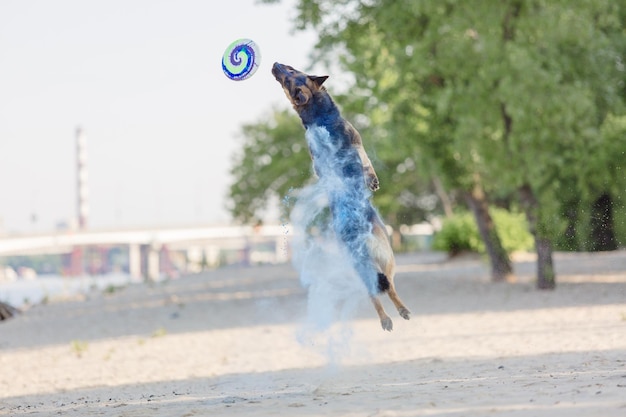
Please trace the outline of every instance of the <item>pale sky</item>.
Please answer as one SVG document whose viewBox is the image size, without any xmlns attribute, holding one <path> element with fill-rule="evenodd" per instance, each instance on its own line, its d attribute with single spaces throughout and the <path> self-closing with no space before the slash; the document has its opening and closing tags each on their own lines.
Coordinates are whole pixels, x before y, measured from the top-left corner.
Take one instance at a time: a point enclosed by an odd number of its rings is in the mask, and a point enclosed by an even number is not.
<svg viewBox="0 0 626 417">
<path fill-rule="evenodd" d="M 232 157 L 241 141 L 238 137 L 241 124 L 259 121 L 276 107 L 288 108 L 287 99 L 269 70 L 275 60 L 306 71 L 315 37 L 312 33 L 293 33 L 294 0 L 285 0 L 279 5 L 257 5 L 254 0 L 209 1 L 203 0 L 0 0 L 0 231 L 25 233 L 52 231 L 58 222 L 76 218 L 75 130 L 80 125 L 86 133 L 89 177 L 90 229 L 229 223 L 230 217 L 223 207 L 230 180 L 228 173 Z M 251 38 L 258 44 L 262 57 L 260 68 L 252 78 L 238 82 L 227 79 L 221 71 L 221 58 L 227 45 L 239 38 Z"/>
</svg>

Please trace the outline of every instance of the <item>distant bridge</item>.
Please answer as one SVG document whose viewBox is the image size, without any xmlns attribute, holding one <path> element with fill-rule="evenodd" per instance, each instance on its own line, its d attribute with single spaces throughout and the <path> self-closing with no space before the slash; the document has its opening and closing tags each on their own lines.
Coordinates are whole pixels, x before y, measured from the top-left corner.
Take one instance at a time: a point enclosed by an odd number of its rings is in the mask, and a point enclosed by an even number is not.
<svg viewBox="0 0 626 417">
<path fill-rule="evenodd" d="M 68 257 L 66 274 L 71 275 L 79 275 L 85 272 L 85 255 L 96 248 L 101 252 L 99 263 L 106 262 L 107 248 L 127 248 L 128 264 L 128 272 L 133 276 L 144 276 L 155 279 L 166 271 L 172 251 L 184 251 L 186 260 L 195 263 L 204 263 L 208 266 L 218 265 L 224 250 L 238 251 L 241 262 L 285 262 L 289 257 L 287 245 L 288 226 L 264 225 L 262 226 L 227 226 L 129 229 L 123 230 L 104 230 L 66 231 L 34 235 L 12 235 L 0 236 L 0 256 L 23 256 L 49 254 L 66 254 Z M 264 247 L 263 251 L 254 250 L 260 245 Z M 93 258 L 93 252 L 89 256 Z"/>
</svg>

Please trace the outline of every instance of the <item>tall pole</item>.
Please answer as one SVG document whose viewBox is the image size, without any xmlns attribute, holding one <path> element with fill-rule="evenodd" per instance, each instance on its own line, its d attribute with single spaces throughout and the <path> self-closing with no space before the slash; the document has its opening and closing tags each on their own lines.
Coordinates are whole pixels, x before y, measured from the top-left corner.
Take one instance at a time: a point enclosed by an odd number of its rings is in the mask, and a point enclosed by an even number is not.
<svg viewBox="0 0 626 417">
<path fill-rule="evenodd" d="M 87 163 L 86 140 L 84 132 L 81 127 L 77 127 L 76 132 L 76 146 L 77 168 L 77 207 L 78 229 L 82 230 L 86 229 L 89 211 L 88 198 L 88 178 Z"/>
</svg>

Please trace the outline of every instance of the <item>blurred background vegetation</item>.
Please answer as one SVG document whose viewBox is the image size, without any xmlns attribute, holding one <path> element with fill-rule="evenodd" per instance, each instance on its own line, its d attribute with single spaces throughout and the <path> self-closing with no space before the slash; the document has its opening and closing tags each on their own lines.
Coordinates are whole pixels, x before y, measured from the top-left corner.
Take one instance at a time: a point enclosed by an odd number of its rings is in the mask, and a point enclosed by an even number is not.
<svg viewBox="0 0 626 417">
<path fill-rule="evenodd" d="M 359 130 L 382 184 L 373 199 L 387 223 L 396 230 L 401 226 L 444 219 L 434 247 L 451 252 L 466 250 L 485 251 L 490 257 L 494 281 L 504 279 L 511 272 L 510 251 L 536 249 L 538 257 L 538 287 L 553 288 L 552 250 L 587 251 L 612 250 L 626 246 L 626 72 L 626 0 L 479 0 L 473 1 L 441 0 L 298 0 L 294 30 L 314 29 L 319 38 L 309 64 L 325 67 L 331 77 L 326 84 L 347 119 Z M 289 197 L 291 191 L 311 180 L 310 162 L 301 124 L 293 110 L 276 109 L 264 119 L 242 128 L 242 150 L 234 156 L 229 209 L 240 222 L 258 222 L 270 205 Z M 289 204 L 278 205 L 288 211 Z"/>
</svg>

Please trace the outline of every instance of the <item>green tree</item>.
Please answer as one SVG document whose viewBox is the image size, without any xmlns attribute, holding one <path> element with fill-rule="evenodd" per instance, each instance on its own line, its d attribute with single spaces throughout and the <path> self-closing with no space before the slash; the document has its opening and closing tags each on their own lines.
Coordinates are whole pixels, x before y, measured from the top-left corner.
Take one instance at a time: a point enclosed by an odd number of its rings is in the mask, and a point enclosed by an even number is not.
<svg viewBox="0 0 626 417">
<path fill-rule="evenodd" d="M 281 207 L 283 217 L 287 217 L 289 209 L 293 206 L 291 199 L 296 197 L 294 190 L 301 188 L 305 183 L 313 178 L 310 156 L 306 147 L 303 128 L 299 119 L 292 109 L 275 110 L 269 117 L 263 116 L 260 121 L 242 126 L 240 134 L 242 144 L 239 151 L 233 158 L 231 172 L 233 179 L 229 192 L 227 207 L 237 221 L 247 223 L 259 221 L 271 201 L 283 200 Z M 373 162 L 376 172 L 383 186 L 375 195 L 375 204 L 390 225 L 415 224 L 430 217 L 442 210 L 437 198 L 435 184 L 422 175 L 413 175 L 418 169 L 413 155 L 400 152 L 390 147 L 381 139 L 389 132 L 381 127 L 385 124 L 376 117 L 383 117 L 374 111 L 367 119 L 354 110 L 363 108 L 358 98 L 332 94 L 339 103 L 345 103 L 343 112 L 361 133 L 365 148 Z"/>
<path fill-rule="evenodd" d="M 270 117 L 261 122 L 249 124 L 242 127 L 240 152 L 233 156 L 231 172 L 233 179 L 230 189 L 227 207 L 235 219 L 243 223 L 252 223 L 260 221 L 263 213 L 268 207 L 269 202 L 283 199 L 288 196 L 291 188 L 300 188 L 312 175 L 311 162 L 299 118 L 290 110 L 274 111 Z"/>
<path fill-rule="evenodd" d="M 616 145 L 607 143 L 603 129 L 609 116 L 624 117 L 624 18 L 626 6 L 624 0 L 524 0 L 459 2 L 454 0 L 429 1 L 373 0 L 366 2 L 342 0 L 300 0 L 297 7 L 299 28 L 313 27 L 319 34 L 318 52 L 321 57 L 339 57 L 337 64 L 355 74 L 355 90 L 370 98 L 365 104 L 391 113 L 387 118 L 392 124 L 388 143 L 396 152 L 414 156 L 416 165 L 428 166 L 448 187 L 460 190 L 467 196 L 494 194 L 519 197 L 519 203 L 526 213 L 538 255 L 538 288 L 554 288 L 555 282 L 552 255 L 553 242 L 565 229 L 561 213 L 566 205 L 578 200 L 578 207 L 587 207 L 606 192 L 620 200 L 625 192 L 612 186 L 624 163 L 613 154 L 593 153 L 594 148 L 615 149 Z M 612 163 L 618 168 L 607 170 L 606 165 Z"/>
</svg>

